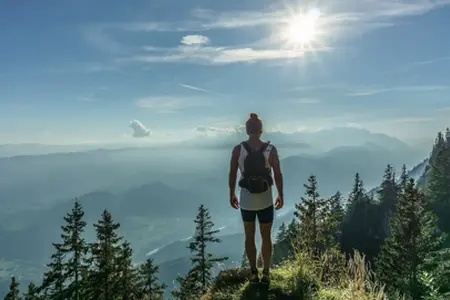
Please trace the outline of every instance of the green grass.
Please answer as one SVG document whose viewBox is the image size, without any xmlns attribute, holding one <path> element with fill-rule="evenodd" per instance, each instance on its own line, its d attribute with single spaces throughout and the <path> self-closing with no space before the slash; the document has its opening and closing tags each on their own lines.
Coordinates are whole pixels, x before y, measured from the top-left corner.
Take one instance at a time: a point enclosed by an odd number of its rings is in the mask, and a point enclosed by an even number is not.
<svg viewBox="0 0 450 300">
<path fill-rule="evenodd" d="M 339 253 L 331 251 L 317 260 L 311 260 L 305 255 L 298 255 L 295 259 L 286 262 L 272 270 L 271 277 L 271 285 L 267 288 L 262 288 L 263 285 L 249 285 L 248 280 L 248 271 L 238 268 L 221 271 L 209 293 L 201 299 L 203 300 L 256 300 L 260 299 L 269 300 L 373 300 L 388 300 L 382 287 L 372 280 L 373 276 L 367 267 L 362 256 L 356 253 L 353 259 L 346 262 Z"/>
</svg>

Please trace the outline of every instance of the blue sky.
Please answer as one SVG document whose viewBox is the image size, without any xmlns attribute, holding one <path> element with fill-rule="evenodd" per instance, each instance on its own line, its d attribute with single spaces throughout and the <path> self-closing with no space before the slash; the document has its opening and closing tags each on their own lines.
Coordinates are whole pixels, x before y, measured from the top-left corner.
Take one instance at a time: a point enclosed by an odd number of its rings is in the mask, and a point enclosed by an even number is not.
<svg viewBox="0 0 450 300">
<path fill-rule="evenodd" d="M 266 123 L 266 129 L 290 132 L 297 130 L 313 130 L 335 126 L 357 126 L 407 139 L 427 137 L 449 125 L 450 103 L 450 37 L 450 1 L 408 1 L 380 0 L 270 1 L 142 0 L 132 1 L 106 0 L 51 1 L 0 1 L 0 143 L 39 142 L 47 143 L 116 142 L 137 140 L 156 141 L 185 138 L 204 133 L 209 127 L 211 132 L 228 132 L 243 122 L 251 110 L 259 113 Z M 314 24 L 316 34 L 302 44 L 293 44 L 292 38 L 284 34 L 294 20 L 311 12 L 321 12 Z M 153 134 L 135 138 L 129 123 L 136 119 Z"/>
</svg>

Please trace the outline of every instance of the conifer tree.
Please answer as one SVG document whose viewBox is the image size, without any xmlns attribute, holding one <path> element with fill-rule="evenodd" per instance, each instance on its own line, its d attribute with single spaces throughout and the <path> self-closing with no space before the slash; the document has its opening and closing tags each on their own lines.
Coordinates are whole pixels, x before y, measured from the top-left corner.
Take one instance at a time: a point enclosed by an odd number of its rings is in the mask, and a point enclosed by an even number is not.
<svg viewBox="0 0 450 300">
<path fill-rule="evenodd" d="M 306 189 L 305 194 L 306 197 L 302 197 L 300 203 L 296 203 L 296 210 L 294 213 L 299 220 L 299 234 L 298 238 L 299 246 L 306 250 L 311 251 L 311 254 L 318 255 L 323 248 L 324 238 L 324 231 L 323 224 L 325 216 L 324 206 L 325 208 L 325 200 L 321 199 L 318 192 L 316 176 L 312 175 L 308 178 L 308 184 L 303 184 Z"/>
<path fill-rule="evenodd" d="M 427 189 L 427 197 L 431 205 L 439 220 L 439 228 L 445 232 L 450 233 L 450 146 L 442 146 L 441 151 L 437 153 L 434 161 L 430 168 Z"/>
<path fill-rule="evenodd" d="M 38 289 L 33 282 L 28 285 L 27 291 L 24 295 L 23 300 L 41 300 L 41 297 L 39 296 Z"/>
<path fill-rule="evenodd" d="M 208 210 L 202 204 L 199 208 L 197 217 L 195 221 L 196 226 L 195 233 L 193 237 L 193 241 L 189 243 L 188 247 L 193 255 L 191 259 L 193 266 L 191 273 L 194 273 L 200 284 L 200 293 L 204 294 L 211 283 L 213 278 L 212 270 L 215 262 L 222 262 L 228 259 L 227 257 L 223 257 L 217 258 L 207 251 L 207 245 L 211 243 L 220 243 L 220 239 L 216 238 L 215 236 L 220 230 L 213 230 L 214 224 Z"/>
<path fill-rule="evenodd" d="M 139 284 L 141 288 L 140 293 L 140 298 L 150 300 L 157 300 L 162 299 L 162 295 L 164 294 L 164 290 L 168 287 L 164 284 L 159 282 L 157 274 L 159 272 L 159 268 L 153 261 L 150 257 L 145 263 L 140 266 L 139 271 Z"/>
<path fill-rule="evenodd" d="M 52 300 L 65 300 L 66 298 L 65 276 L 64 263 L 65 255 L 62 249 L 62 245 L 58 243 L 52 243 L 56 251 L 51 257 L 51 262 L 46 266 L 50 269 L 44 273 L 44 277 L 43 282 L 39 290 L 44 290 L 44 296 Z"/>
<path fill-rule="evenodd" d="M 381 280 L 385 283 L 390 291 L 399 291 L 407 295 L 412 299 L 422 299 L 424 288 L 419 277 L 422 271 L 433 271 L 425 269 L 428 256 L 429 257 L 439 249 L 443 241 L 442 236 L 436 235 L 436 220 L 435 216 L 426 210 L 426 202 L 423 193 L 416 187 L 413 179 L 410 179 L 405 188 L 405 192 L 401 196 L 397 205 L 397 213 L 392 219 L 390 224 L 392 236 L 386 240 L 384 245 L 382 246 L 380 255 L 377 261 L 377 274 Z"/>
<path fill-rule="evenodd" d="M 293 218 L 289 224 L 287 228 L 286 236 L 286 240 L 288 240 L 290 244 L 294 243 L 297 239 L 298 234 L 299 230 L 299 225 L 295 218 Z"/>
<path fill-rule="evenodd" d="M 102 214 L 101 219 L 94 225 L 97 235 L 97 241 L 91 245 L 92 257 L 92 265 L 90 283 L 92 298 L 100 300 L 112 300 L 114 295 L 113 296 L 114 290 L 117 285 L 118 274 L 116 266 L 117 258 L 120 251 L 120 245 L 121 237 L 119 237 L 117 232 L 120 227 L 120 224 L 113 221 L 111 214 L 106 209 Z"/>
<path fill-rule="evenodd" d="M 84 212 L 81 204 L 76 199 L 71 212 L 64 217 L 66 224 L 62 228 L 63 232 L 61 236 L 62 239 L 61 252 L 69 257 L 68 261 L 64 264 L 65 274 L 65 278 L 69 283 L 67 294 L 68 299 L 81 300 L 80 293 L 81 295 L 81 271 L 87 267 L 84 262 L 87 251 L 87 245 L 82 235 L 85 229 L 86 223 L 84 220 Z"/>
<path fill-rule="evenodd" d="M 353 254 L 355 249 L 365 254 L 368 260 L 371 262 L 378 252 L 381 241 L 379 237 L 380 235 L 379 231 L 382 230 L 381 222 L 382 218 L 378 209 L 378 206 L 374 204 L 371 198 L 366 194 L 363 181 L 360 178 L 358 172 L 355 176 L 354 185 L 347 202 L 347 208 L 342 229 L 341 244 L 343 250 L 348 254 Z"/>
<path fill-rule="evenodd" d="M 406 187 L 407 184 L 409 180 L 408 172 L 407 171 L 406 166 L 404 163 L 402 167 L 402 172 L 401 172 L 399 188 L 401 190 L 398 192 L 402 193 Z"/>
<path fill-rule="evenodd" d="M 139 294 L 137 288 L 138 287 L 136 270 L 133 268 L 132 259 L 132 249 L 129 243 L 125 240 L 120 247 L 115 267 L 117 268 L 117 283 L 114 295 L 122 300 L 129 300 L 134 299 Z"/>
<path fill-rule="evenodd" d="M 171 292 L 172 296 L 179 300 L 196 300 L 200 298 L 201 292 L 201 287 L 199 283 L 198 272 L 194 269 L 192 269 L 184 276 L 177 275 L 175 280 L 177 288 Z"/>
<path fill-rule="evenodd" d="M 445 145 L 450 139 L 443 136 L 442 132 L 438 132 L 437 136 L 430 155 L 429 165 L 431 166 L 435 164 L 436 159 L 438 155 L 441 151 L 442 149 Z"/>
<path fill-rule="evenodd" d="M 344 215 L 344 211 L 342 205 L 342 201 L 340 192 L 337 192 L 336 194 L 326 200 L 324 211 L 325 209 L 325 217 L 323 226 L 324 232 L 324 243 L 325 249 L 336 247 L 338 247 L 340 240 L 342 230 L 342 226 Z"/>
<path fill-rule="evenodd" d="M 294 251 L 295 247 L 297 247 L 299 229 L 299 225 L 295 218 L 293 218 L 287 227 L 284 235 L 284 239 L 276 242 L 274 248 L 274 252 L 272 260 L 274 264 L 277 264 L 284 260 L 292 258 Z"/>
<path fill-rule="evenodd" d="M 272 261 L 274 264 L 278 264 L 280 262 L 288 258 L 288 257 L 290 253 L 291 243 L 292 241 L 289 236 L 288 228 L 284 222 L 280 225 L 276 238 L 276 242 L 275 242 L 273 247 L 274 249 L 272 257 Z"/>
<path fill-rule="evenodd" d="M 287 231 L 287 227 L 283 221 L 278 230 L 278 232 L 276 237 L 276 241 L 282 241 L 286 239 Z"/>
<path fill-rule="evenodd" d="M 380 188 L 377 192 L 378 198 L 381 205 L 383 211 L 390 216 L 395 213 L 395 208 L 398 196 L 398 188 L 395 177 L 394 171 L 391 165 L 388 164 L 385 170 L 382 183 L 381 182 Z"/>
<path fill-rule="evenodd" d="M 19 283 L 14 276 L 11 279 L 9 288 L 9 292 L 7 294 L 4 299 L 7 300 L 20 300 L 21 298 L 20 299 Z"/>
</svg>

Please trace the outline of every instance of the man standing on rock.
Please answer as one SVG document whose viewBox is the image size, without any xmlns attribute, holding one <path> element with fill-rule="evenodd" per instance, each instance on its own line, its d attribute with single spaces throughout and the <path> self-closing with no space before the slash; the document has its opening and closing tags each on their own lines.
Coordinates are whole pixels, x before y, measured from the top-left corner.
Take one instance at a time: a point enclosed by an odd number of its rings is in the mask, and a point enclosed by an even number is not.
<svg viewBox="0 0 450 300">
<path fill-rule="evenodd" d="M 277 149 L 268 142 L 261 141 L 261 136 L 263 132 L 263 124 L 257 114 L 251 113 L 249 118 L 246 123 L 247 140 L 234 147 L 232 152 L 229 176 L 230 200 L 230 205 L 235 209 L 241 209 L 241 213 L 244 224 L 245 234 L 245 249 L 251 269 L 251 282 L 259 282 L 257 266 L 257 252 L 255 240 L 256 220 L 256 216 L 258 219 L 262 243 L 261 252 L 264 266 L 261 281 L 263 283 L 269 283 L 270 279 L 269 275 L 269 271 L 272 252 L 272 225 L 274 218 L 274 208 L 278 210 L 282 208 L 284 203 L 283 196 L 283 181 Z M 240 194 L 239 201 L 235 193 L 237 173 L 239 168 L 241 175 L 239 182 Z M 272 175 L 272 168 L 278 195 L 274 207 L 272 189 L 273 182 Z"/>
</svg>

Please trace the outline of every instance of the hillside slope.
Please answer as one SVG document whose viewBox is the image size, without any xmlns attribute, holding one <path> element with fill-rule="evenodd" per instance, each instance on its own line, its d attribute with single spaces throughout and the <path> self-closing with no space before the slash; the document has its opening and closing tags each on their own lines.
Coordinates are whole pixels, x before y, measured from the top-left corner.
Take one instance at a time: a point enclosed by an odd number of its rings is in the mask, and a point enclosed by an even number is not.
<svg viewBox="0 0 450 300">
<path fill-rule="evenodd" d="M 269 286 L 260 284 L 251 286 L 248 282 L 248 271 L 238 268 L 223 271 L 217 277 L 214 285 L 201 300 L 292 300 L 386 300 L 383 289 L 373 282 L 363 257 L 356 253 L 355 258 L 350 260 L 346 264 L 340 257 L 330 252 L 321 257 L 319 262 L 314 262 L 302 255 L 293 260 L 287 261 L 278 267 L 273 269 L 271 275 L 271 282 Z M 398 300 L 393 297 L 389 300 Z"/>
</svg>

